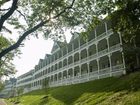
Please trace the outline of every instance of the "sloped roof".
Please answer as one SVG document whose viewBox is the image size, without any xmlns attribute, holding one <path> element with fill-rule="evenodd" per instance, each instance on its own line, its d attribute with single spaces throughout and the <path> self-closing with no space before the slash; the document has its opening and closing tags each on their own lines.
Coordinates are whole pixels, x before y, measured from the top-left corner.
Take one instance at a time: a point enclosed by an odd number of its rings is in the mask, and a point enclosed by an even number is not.
<svg viewBox="0 0 140 105">
<path fill-rule="evenodd" d="M 73 32 L 70 42 L 75 39 L 79 36 L 79 33 L 75 32 L 74 34 Z"/>
<path fill-rule="evenodd" d="M 65 42 L 55 41 L 51 52 L 52 53 L 58 49 L 59 49 L 63 47 L 68 43 Z"/>
</svg>

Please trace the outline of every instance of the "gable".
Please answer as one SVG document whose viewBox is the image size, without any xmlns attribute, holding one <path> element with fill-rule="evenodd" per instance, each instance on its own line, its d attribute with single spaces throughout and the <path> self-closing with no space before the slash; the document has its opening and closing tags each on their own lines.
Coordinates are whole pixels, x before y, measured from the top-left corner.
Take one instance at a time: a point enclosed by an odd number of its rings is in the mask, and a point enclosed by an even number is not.
<svg viewBox="0 0 140 105">
<path fill-rule="evenodd" d="M 59 49 L 59 47 L 57 43 L 58 42 L 54 42 L 53 47 L 51 51 L 52 53 L 58 49 Z"/>
</svg>

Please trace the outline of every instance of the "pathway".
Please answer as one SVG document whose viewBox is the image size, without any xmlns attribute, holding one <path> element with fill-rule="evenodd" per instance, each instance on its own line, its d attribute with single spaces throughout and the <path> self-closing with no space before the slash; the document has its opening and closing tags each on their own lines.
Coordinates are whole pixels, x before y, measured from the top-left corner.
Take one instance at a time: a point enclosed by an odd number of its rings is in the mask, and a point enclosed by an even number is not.
<svg viewBox="0 0 140 105">
<path fill-rule="evenodd" d="M 7 105 L 3 99 L 0 99 L 0 105 Z"/>
</svg>

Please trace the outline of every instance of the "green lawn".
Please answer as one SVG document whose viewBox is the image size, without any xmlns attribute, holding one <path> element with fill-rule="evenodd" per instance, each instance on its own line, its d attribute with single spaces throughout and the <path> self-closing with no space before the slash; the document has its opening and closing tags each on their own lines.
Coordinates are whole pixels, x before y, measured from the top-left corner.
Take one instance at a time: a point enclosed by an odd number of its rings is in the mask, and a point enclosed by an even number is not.
<svg viewBox="0 0 140 105">
<path fill-rule="evenodd" d="M 20 97 L 20 105 L 140 105 L 140 74 L 138 71 L 137 73 L 133 73 L 126 76 L 118 77 L 111 77 L 103 79 L 93 81 L 85 83 L 77 84 L 75 85 L 65 86 L 54 88 L 39 90 L 31 92 Z"/>
</svg>

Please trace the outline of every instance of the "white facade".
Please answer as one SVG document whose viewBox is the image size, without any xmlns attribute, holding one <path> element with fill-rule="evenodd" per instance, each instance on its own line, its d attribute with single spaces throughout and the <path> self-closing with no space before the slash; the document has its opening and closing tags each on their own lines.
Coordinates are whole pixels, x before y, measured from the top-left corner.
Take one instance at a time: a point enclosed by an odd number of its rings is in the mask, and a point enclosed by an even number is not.
<svg viewBox="0 0 140 105">
<path fill-rule="evenodd" d="M 16 79 L 14 78 L 10 78 L 10 79 L 5 81 L 4 89 L 2 90 L 0 94 L 3 94 L 3 97 L 10 97 L 15 95 L 16 81 Z"/>
<path fill-rule="evenodd" d="M 80 37 L 82 36 L 75 34 L 77 35 L 73 36 L 69 44 L 59 43 L 61 42 L 54 43 L 54 44 L 51 55 L 46 55 L 45 59 L 39 61 L 39 64 L 35 66 L 34 72 L 30 73 L 33 75 L 28 75 L 23 78 L 19 78 L 17 79 L 18 83 L 17 87 L 22 86 L 27 86 L 27 84 L 30 84 L 29 90 L 41 89 L 45 85 L 46 81 L 50 88 L 51 87 L 80 83 L 102 78 L 113 76 L 118 76 L 124 74 L 125 74 L 125 67 L 124 56 L 122 50 L 122 46 L 121 48 L 122 42 L 121 35 L 114 33 L 113 32 L 110 26 L 110 25 L 109 21 L 108 23 L 103 23 L 99 25 L 96 29 L 92 31 L 88 37 L 84 40 L 85 39 Z M 26 79 L 28 78 L 32 78 L 28 81 L 23 82 L 18 82 L 20 81 L 22 81 L 22 79 Z"/>
<path fill-rule="evenodd" d="M 17 89 L 22 88 L 23 88 L 23 92 L 26 93 L 26 92 L 31 91 L 31 87 L 32 79 L 34 71 L 35 70 L 32 70 L 18 77 L 17 80 L 16 85 Z"/>
</svg>

